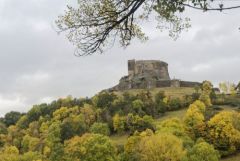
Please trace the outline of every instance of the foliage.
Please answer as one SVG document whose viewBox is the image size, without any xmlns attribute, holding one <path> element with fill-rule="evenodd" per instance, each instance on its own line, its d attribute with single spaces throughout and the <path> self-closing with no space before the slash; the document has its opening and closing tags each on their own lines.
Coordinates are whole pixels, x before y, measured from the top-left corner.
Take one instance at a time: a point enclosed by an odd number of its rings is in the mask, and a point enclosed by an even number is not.
<svg viewBox="0 0 240 161">
<path fill-rule="evenodd" d="M 167 0 L 115 0 L 79 0 L 76 8 L 69 6 L 67 8 L 64 15 L 60 15 L 56 23 L 60 31 L 59 32 L 67 32 L 67 37 L 77 48 L 76 55 L 89 55 L 98 52 L 102 52 L 117 40 L 124 47 L 128 46 L 133 38 L 137 38 L 143 41 L 147 40 L 147 37 L 142 30 L 142 22 L 149 19 L 150 15 L 156 15 L 156 20 L 158 23 L 157 27 L 161 31 L 165 29 L 169 31 L 169 36 L 176 39 L 182 31 L 190 27 L 189 18 L 183 17 L 181 13 L 185 12 L 186 8 L 190 8 L 205 11 L 213 10 L 222 11 L 226 9 L 230 9 L 239 8 L 240 6 L 224 8 L 224 2 L 220 3 L 215 9 L 211 4 L 215 5 L 215 1 L 199 0 L 175 0 L 174 2 Z"/>
<path fill-rule="evenodd" d="M 69 161 L 75 160 L 88 161 L 115 161 L 116 159 L 116 150 L 114 146 L 108 137 L 98 134 L 84 134 L 82 137 L 76 136 L 69 140 L 65 142 L 65 146 L 64 151 L 66 155 L 66 160 Z"/>
<path fill-rule="evenodd" d="M 240 148 L 240 129 L 238 124 L 240 119 L 240 117 L 239 113 L 235 112 L 220 112 L 208 121 L 208 133 L 207 137 L 209 142 L 214 145 L 214 147 L 220 151 L 222 155 L 227 155 L 233 153 Z"/>
<path fill-rule="evenodd" d="M 234 83 L 228 82 L 221 82 L 220 84 L 219 82 L 219 87 L 221 90 L 223 94 L 230 94 L 234 96 L 234 94 L 235 96 L 237 92 L 235 88 L 236 88 L 236 85 Z"/>
<path fill-rule="evenodd" d="M 213 146 L 205 142 L 201 142 L 196 144 L 195 144 L 192 149 L 188 151 L 187 156 L 187 161 L 218 161 L 220 157 L 220 156 L 217 150 L 215 150 Z"/>
<path fill-rule="evenodd" d="M 41 161 L 42 157 L 39 153 L 35 152 L 28 152 L 21 155 L 19 152 L 19 150 L 14 146 L 10 146 L 5 148 L 0 151 L 0 155 L 1 161 Z"/>
<path fill-rule="evenodd" d="M 94 123 L 90 128 L 90 131 L 91 133 L 100 134 L 108 136 L 110 135 L 110 130 L 108 126 L 108 124 L 104 123 L 96 123 L 98 122 Z"/>
<path fill-rule="evenodd" d="M 179 139 L 175 136 L 171 134 L 165 134 L 163 133 L 154 135 L 151 131 L 147 130 L 145 131 L 129 138 L 127 143 L 125 146 L 125 150 L 126 154 L 130 156 L 136 160 L 143 161 L 163 161 L 167 160 L 180 161 L 183 157 L 185 153 L 185 152 L 183 148 L 181 140 Z"/>
<path fill-rule="evenodd" d="M 170 99 L 168 102 L 168 110 L 171 111 L 178 110 L 183 107 L 183 102 L 178 98 L 172 98 L 174 99 Z"/>
<path fill-rule="evenodd" d="M 157 112 L 161 113 L 165 113 L 167 110 L 167 103 L 166 99 L 167 99 L 164 92 L 163 91 L 159 91 L 155 96 L 155 100 L 157 111 Z M 164 100 L 165 98 L 165 102 Z"/>
<path fill-rule="evenodd" d="M 97 100 L 96 96 L 90 99 L 76 99 L 69 97 L 55 101 L 49 104 L 36 105 L 28 112 L 21 117 L 15 124 L 8 127 L 3 123 L 4 118 L 1 119 L 0 128 L 0 160 L 7 161 L 59 161 L 82 160 L 110 160 L 131 161 L 146 160 L 147 157 L 151 160 L 167 159 L 176 160 L 193 158 L 189 156 L 201 159 L 205 157 L 209 158 L 214 157 L 209 154 L 208 151 L 215 155 L 215 151 L 211 150 L 213 145 L 223 156 L 228 155 L 240 150 L 240 115 L 236 112 L 219 112 L 213 107 L 208 109 L 202 101 L 197 100 L 193 102 L 192 99 L 186 100 L 185 96 L 178 99 L 166 96 L 162 91 L 154 95 L 149 91 L 142 91 L 134 95 L 126 92 L 120 95 L 110 101 L 111 94 L 104 94 L 104 99 L 98 99 L 106 105 L 100 107 L 96 107 Z M 185 106 L 187 101 L 192 103 L 189 107 L 187 111 L 183 109 L 179 111 L 163 114 L 159 107 L 163 105 L 169 107 L 170 104 L 175 104 Z M 210 145 L 200 144 L 201 142 L 193 143 L 201 137 L 206 140 Z M 176 116 L 180 111 L 179 119 L 174 118 L 165 119 Z M 229 96 L 229 98 L 238 100 L 238 96 Z M 109 140 L 108 135 L 114 140 L 114 144 Z M 170 102 L 176 100 L 177 103 Z M 152 118 L 157 117 L 157 121 Z M 210 115 L 208 111 L 212 111 Z M 208 149 L 207 153 L 204 149 Z M 183 117 L 185 111 L 186 115 Z"/>
<path fill-rule="evenodd" d="M 126 127 L 130 132 L 131 133 L 135 133 L 133 132 L 137 131 L 141 132 L 147 129 L 150 129 L 155 130 L 155 127 L 153 123 L 153 118 L 151 116 L 145 115 L 142 117 L 141 117 L 138 115 L 134 115 L 130 113 L 129 113 L 126 118 Z"/>
<path fill-rule="evenodd" d="M 22 115 L 20 112 L 17 112 L 14 111 L 10 112 L 6 114 L 5 115 L 3 120 L 4 124 L 8 127 L 8 126 L 15 125 L 18 120 L 19 120 Z"/>
<path fill-rule="evenodd" d="M 189 137 L 187 131 L 186 133 L 185 127 L 181 120 L 176 118 L 170 118 L 172 119 L 167 119 L 161 122 L 161 123 L 158 127 L 156 132 L 157 134 L 166 133 L 166 134 L 168 133 L 174 135 L 182 140 L 184 148 L 188 148 L 186 149 L 192 148 L 193 143 L 194 144 L 193 140 Z"/>
<path fill-rule="evenodd" d="M 0 122 L 0 134 L 7 134 L 7 128 L 5 124 Z"/>
<path fill-rule="evenodd" d="M 211 100 L 211 96 L 210 98 L 212 91 L 213 93 L 213 86 L 211 82 L 207 81 L 203 81 L 202 86 L 202 92 L 199 98 L 199 100 L 200 100 L 208 107 L 212 106 Z"/>
<path fill-rule="evenodd" d="M 118 115 L 120 114 L 116 114 L 113 118 L 113 125 L 114 131 L 119 132 L 117 133 L 122 133 L 125 129 L 125 117 L 122 117 Z"/>
<path fill-rule="evenodd" d="M 94 96 L 93 101 L 95 106 L 100 108 L 104 108 L 108 107 L 107 108 L 111 107 L 111 105 L 117 97 L 114 93 L 102 92 L 101 91 L 98 95 Z"/>
<path fill-rule="evenodd" d="M 201 136 L 203 136 L 205 131 L 206 125 L 204 121 L 205 120 L 204 115 L 205 110 L 205 106 L 202 102 L 198 101 L 195 101 L 194 103 L 190 105 L 184 118 L 184 123 L 186 126 L 187 130 L 192 138 L 195 139 Z"/>
</svg>

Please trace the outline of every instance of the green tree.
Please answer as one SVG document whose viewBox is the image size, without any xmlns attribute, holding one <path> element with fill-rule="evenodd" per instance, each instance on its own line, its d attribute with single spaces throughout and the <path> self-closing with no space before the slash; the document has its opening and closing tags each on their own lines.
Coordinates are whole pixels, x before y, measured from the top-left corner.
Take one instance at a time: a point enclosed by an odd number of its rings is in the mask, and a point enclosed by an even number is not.
<svg viewBox="0 0 240 161">
<path fill-rule="evenodd" d="M 134 135 L 129 138 L 125 146 L 125 153 L 128 157 L 128 158 L 138 161 L 164 161 L 168 160 L 175 161 L 179 161 L 184 158 L 185 152 L 181 140 L 175 136 L 171 134 L 161 133 L 155 135 L 151 130 L 146 130 L 146 131 Z"/>
<path fill-rule="evenodd" d="M 192 149 L 188 151 L 187 156 L 187 161 L 219 161 L 220 157 L 219 152 L 216 150 L 215 150 L 213 146 L 205 142 L 200 142 L 202 143 L 198 143 L 194 145 Z"/>
<path fill-rule="evenodd" d="M 100 134 L 108 136 L 110 135 L 110 131 L 109 127 L 107 123 L 96 123 L 98 122 L 94 123 L 90 128 L 90 131 L 91 133 Z"/>
<path fill-rule="evenodd" d="M 0 134 L 7 134 L 7 128 L 5 124 L 0 122 Z"/>
<path fill-rule="evenodd" d="M 155 96 L 155 100 L 156 106 L 158 113 L 165 113 L 167 109 L 167 105 L 164 101 L 164 100 L 166 97 L 164 92 L 162 91 L 158 92 Z"/>
<path fill-rule="evenodd" d="M 156 133 L 158 134 L 165 133 L 169 133 L 174 135 L 182 140 L 184 148 L 191 149 L 194 144 L 194 141 L 189 137 L 187 132 L 186 131 L 185 127 L 181 120 L 177 118 L 170 118 L 172 119 L 167 119 L 162 121 L 157 127 L 157 129 Z"/>
<path fill-rule="evenodd" d="M 134 111 L 136 114 L 140 114 L 140 115 L 144 113 L 142 109 L 143 109 L 144 105 L 144 104 L 141 100 L 137 99 L 138 100 L 135 100 L 132 102 L 132 106 Z"/>
<path fill-rule="evenodd" d="M 48 135 L 46 141 L 47 139 L 47 144 L 50 149 L 49 160 L 52 161 L 62 161 L 63 159 L 64 152 L 63 145 L 61 143 L 61 132 L 60 123 L 59 121 L 57 122 L 53 122 L 50 126 L 48 130 Z"/>
<path fill-rule="evenodd" d="M 19 120 L 22 115 L 20 112 L 17 112 L 13 111 L 11 112 L 10 112 L 6 114 L 5 114 L 4 118 L 4 122 L 6 126 L 15 125 L 18 120 Z"/>
<path fill-rule="evenodd" d="M 131 133 L 135 133 L 133 132 L 137 131 L 141 132 L 146 130 L 147 129 L 155 130 L 155 126 L 153 122 L 154 122 L 153 118 L 151 116 L 145 115 L 142 117 L 141 117 L 138 115 L 134 115 L 131 113 L 129 113 L 126 118 L 126 126 L 128 127 L 126 127 Z"/>
<path fill-rule="evenodd" d="M 70 117 L 64 119 L 62 122 L 60 126 L 61 130 L 60 132 L 61 134 L 61 142 L 64 142 L 62 141 L 67 140 L 73 137 L 73 136 L 80 135 L 84 134 L 88 129 L 88 128 L 85 122 L 84 117 L 81 113 L 80 115 L 74 115 Z"/>
<path fill-rule="evenodd" d="M 76 136 L 69 140 L 65 142 L 65 147 L 64 149 L 67 161 L 79 160 L 84 161 L 115 161 L 116 159 L 116 149 L 108 137 L 103 135 L 97 134 L 84 134 L 82 137 Z"/>
<path fill-rule="evenodd" d="M 100 92 L 98 95 L 94 96 L 93 101 L 95 106 L 99 108 L 110 108 L 111 105 L 116 98 L 117 100 L 117 96 L 113 93 L 105 92 Z"/>
</svg>

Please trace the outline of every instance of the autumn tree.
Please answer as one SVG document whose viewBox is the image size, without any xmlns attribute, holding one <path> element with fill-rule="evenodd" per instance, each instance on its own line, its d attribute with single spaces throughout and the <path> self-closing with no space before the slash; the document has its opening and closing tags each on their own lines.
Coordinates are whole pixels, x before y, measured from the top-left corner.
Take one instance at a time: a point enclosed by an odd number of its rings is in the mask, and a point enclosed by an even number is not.
<svg viewBox="0 0 240 161">
<path fill-rule="evenodd" d="M 61 133 L 60 122 L 58 121 L 53 123 L 52 123 L 48 130 L 48 134 L 47 139 L 46 139 L 49 150 L 49 157 L 50 161 L 62 161 L 63 156 L 64 152 L 62 143 L 61 142 Z"/>
<path fill-rule="evenodd" d="M 67 161 L 77 160 L 86 161 L 115 161 L 116 159 L 116 150 L 114 146 L 108 137 L 103 135 L 97 134 L 84 134 L 82 137 L 76 136 L 69 140 L 65 142 L 65 146 L 64 151 L 66 156 L 65 157 Z"/>
<path fill-rule="evenodd" d="M 220 157 L 219 152 L 216 150 L 215 150 L 213 146 L 205 142 L 201 142 L 196 144 L 192 147 L 193 148 L 189 150 L 187 154 L 187 161 L 219 161 Z"/>
<path fill-rule="evenodd" d="M 184 117 L 184 123 L 186 126 L 187 130 L 192 138 L 195 139 L 199 137 L 204 135 L 204 132 L 206 127 L 204 114 L 205 110 L 205 106 L 203 102 L 199 101 L 195 101 L 194 103 L 190 105 L 187 111 L 185 116 Z"/>
<path fill-rule="evenodd" d="M 185 153 L 182 142 L 180 139 L 175 136 L 171 134 L 161 133 L 155 135 L 151 130 L 147 130 L 145 131 L 137 134 L 129 138 L 125 146 L 125 152 L 127 156 L 126 158 L 132 158 L 133 161 L 164 161 L 166 160 L 179 161 L 184 157 Z"/>
<path fill-rule="evenodd" d="M 211 97 L 210 96 L 213 91 L 212 89 L 213 87 L 212 83 L 208 81 L 203 81 L 202 86 L 202 92 L 199 99 L 204 103 L 207 107 L 212 106 L 211 99 Z"/>
<path fill-rule="evenodd" d="M 226 2 L 213 0 L 209 1 L 205 0 L 176 0 L 172 1 L 168 0 L 99 0 L 79 0 L 76 8 L 74 7 L 68 6 L 65 14 L 60 16 L 56 22 L 60 32 L 66 32 L 69 40 L 71 42 L 77 47 L 76 55 L 89 55 L 98 52 L 102 52 L 117 40 L 118 40 L 123 47 L 128 46 L 133 38 L 137 38 L 143 41 L 147 40 L 147 37 L 142 30 L 141 26 L 143 21 L 149 19 L 150 15 L 155 14 L 158 26 L 161 30 L 165 29 L 169 30 L 169 35 L 174 38 L 177 38 L 182 31 L 190 27 L 189 18 L 180 15 L 188 8 L 204 11 L 222 11 L 231 9 L 240 8 L 240 6 L 232 6 L 228 7 Z"/>
<path fill-rule="evenodd" d="M 92 133 L 106 135 L 106 136 L 110 135 L 110 131 L 109 127 L 107 123 L 97 123 L 97 122 L 93 124 L 90 128 L 90 132 Z"/>
<path fill-rule="evenodd" d="M 208 136 L 207 134 L 208 141 L 214 145 L 214 147 L 220 151 L 222 155 L 226 155 L 231 154 L 240 149 L 240 132 L 239 123 L 240 117 L 239 113 L 235 112 L 231 112 L 225 111 L 217 114 L 212 118 L 208 121 L 207 126 L 208 124 Z"/>
<path fill-rule="evenodd" d="M 236 85 L 234 83 L 228 82 L 223 82 L 219 83 L 219 86 L 221 90 L 224 94 L 228 94 L 235 95 L 237 93 L 236 89 Z"/>
<path fill-rule="evenodd" d="M 126 117 L 126 129 L 128 130 L 132 133 L 135 133 L 133 132 L 137 131 L 141 132 L 146 130 L 147 129 L 155 130 L 155 125 L 153 123 L 154 120 L 153 119 L 151 116 L 145 115 L 142 117 L 138 116 L 140 115 L 135 115 L 131 113 L 129 113 Z"/>
<path fill-rule="evenodd" d="M 122 133 L 125 129 L 125 123 L 126 121 L 125 117 L 122 117 L 118 115 L 120 114 L 116 114 L 113 118 L 113 125 L 114 131 L 119 132 L 117 133 Z"/>
<path fill-rule="evenodd" d="M 159 134 L 163 133 L 170 134 L 171 134 L 177 137 L 182 140 L 182 141 L 184 148 L 189 149 L 191 149 L 194 144 L 194 142 L 186 131 L 185 126 L 181 120 L 177 118 L 170 118 L 172 119 L 167 119 L 162 121 L 157 127 L 157 129 L 156 133 Z"/>
</svg>

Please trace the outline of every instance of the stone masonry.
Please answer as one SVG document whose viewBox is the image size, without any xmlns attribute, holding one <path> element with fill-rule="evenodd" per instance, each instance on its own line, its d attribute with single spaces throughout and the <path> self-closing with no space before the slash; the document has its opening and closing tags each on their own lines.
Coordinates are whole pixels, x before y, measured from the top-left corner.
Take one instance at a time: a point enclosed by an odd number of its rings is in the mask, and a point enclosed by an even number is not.
<svg viewBox="0 0 240 161">
<path fill-rule="evenodd" d="M 118 85 L 114 86 L 115 87 L 108 89 L 111 91 L 118 91 L 132 89 L 148 89 L 152 88 L 171 87 L 191 87 L 200 86 L 200 83 L 196 82 L 182 81 L 177 79 L 173 79 L 171 80 L 169 75 L 168 68 L 168 64 L 165 62 L 158 60 L 129 60 L 128 63 L 128 75 L 121 78 Z"/>
</svg>

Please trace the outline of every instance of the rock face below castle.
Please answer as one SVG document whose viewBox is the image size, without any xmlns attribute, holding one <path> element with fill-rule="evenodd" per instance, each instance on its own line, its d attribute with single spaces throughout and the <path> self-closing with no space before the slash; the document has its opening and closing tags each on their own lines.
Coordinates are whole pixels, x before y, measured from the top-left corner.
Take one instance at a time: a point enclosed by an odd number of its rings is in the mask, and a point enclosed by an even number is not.
<svg viewBox="0 0 240 161">
<path fill-rule="evenodd" d="M 133 89 L 148 89 L 152 88 L 169 87 L 191 87 L 200 86 L 200 83 L 196 82 L 183 81 L 176 79 L 171 80 L 169 75 L 168 68 L 168 64 L 165 62 L 158 60 L 137 60 L 139 61 L 133 60 L 129 60 L 128 63 L 128 75 L 121 78 L 118 85 L 108 90 L 115 91 Z"/>
</svg>

